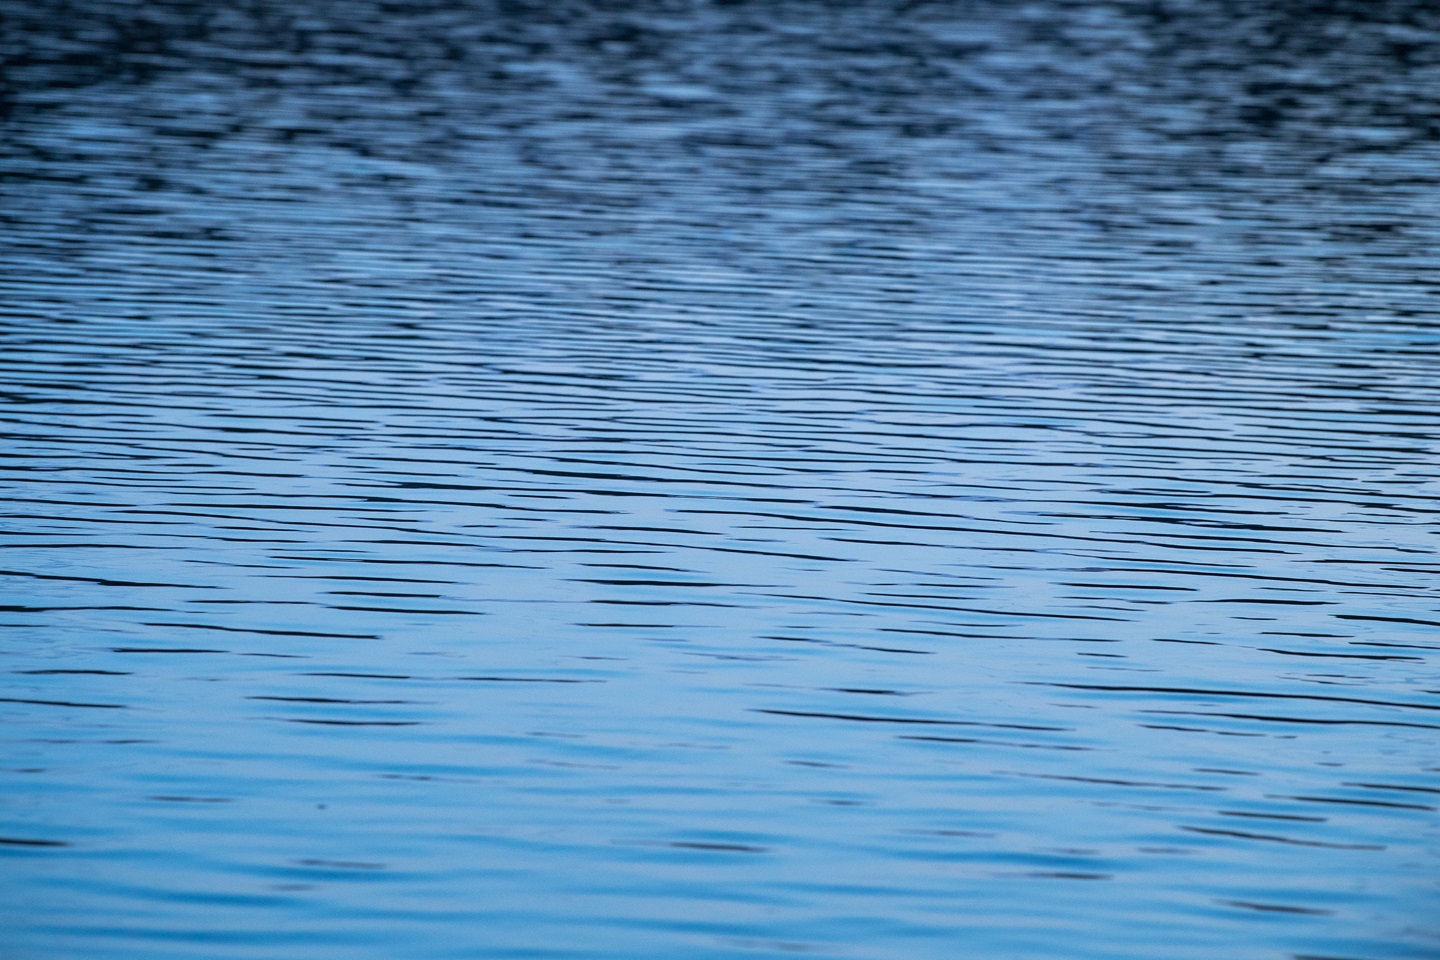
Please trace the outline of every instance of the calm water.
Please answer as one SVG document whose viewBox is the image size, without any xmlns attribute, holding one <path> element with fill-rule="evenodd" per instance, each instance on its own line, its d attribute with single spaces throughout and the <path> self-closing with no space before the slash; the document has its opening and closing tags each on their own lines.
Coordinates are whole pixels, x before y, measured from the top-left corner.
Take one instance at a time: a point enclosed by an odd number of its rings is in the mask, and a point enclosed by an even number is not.
<svg viewBox="0 0 1440 960">
<path fill-rule="evenodd" d="M 0 826 L 0 955 L 17 960 L 446 958 L 955 960 L 1385 960 L 1440 957 L 1440 557 L 1440 7 L 1396 2 L 494 2 L 0 0 L 4 117 L 0 122 L 0 384 L 4 390 Z"/>
</svg>

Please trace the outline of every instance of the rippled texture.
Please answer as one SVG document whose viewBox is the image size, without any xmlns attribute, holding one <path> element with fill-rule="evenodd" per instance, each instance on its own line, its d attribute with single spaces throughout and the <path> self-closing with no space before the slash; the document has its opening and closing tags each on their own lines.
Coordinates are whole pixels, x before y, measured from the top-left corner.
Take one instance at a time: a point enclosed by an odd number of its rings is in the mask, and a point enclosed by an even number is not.
<svg viewBox="0 0 1440 960">
<path fill-rule="evenodd" d="M 5 395 L 0 950 L 7 958 L 691 958 L 1376 960 L 1440 957 L 1436 505 L 1440 427 L 1440 12 L 1425 2 L 734 3 L 0 0 L 5 118 L 0 123 L 0 377 Z"/>
</svg>

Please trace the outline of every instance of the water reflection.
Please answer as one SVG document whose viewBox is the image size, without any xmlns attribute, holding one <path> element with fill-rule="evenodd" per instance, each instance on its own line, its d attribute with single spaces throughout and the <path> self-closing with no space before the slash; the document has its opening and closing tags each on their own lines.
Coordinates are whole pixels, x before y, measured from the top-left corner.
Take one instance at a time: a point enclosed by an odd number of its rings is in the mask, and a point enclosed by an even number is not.
<svg viewBox="0 0 1440 960">
<path fill-rule="evenodd" d="M 0 2 L 6 30 L 1 149 L 6 512 L 3 822 L 5 949 L 18 957 L 731 957 L 802 952 L 833 957 L 1420 957 L 1434 955 L 1437 601 L 1432 523 L 1436 482 L 1434 10 L 1403 3 L 668 4 L 55 2 Z"/>
</svg>

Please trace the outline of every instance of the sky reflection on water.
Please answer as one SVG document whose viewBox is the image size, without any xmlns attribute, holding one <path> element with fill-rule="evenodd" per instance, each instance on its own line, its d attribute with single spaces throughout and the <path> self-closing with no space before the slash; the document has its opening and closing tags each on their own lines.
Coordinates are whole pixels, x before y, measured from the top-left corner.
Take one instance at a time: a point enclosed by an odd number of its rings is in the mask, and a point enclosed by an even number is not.
<svg viewBox="0 0 1440 960">
<path fill-rule="evenodd" d="M 1435 553 L 1440 19 L 1432 5 L 1394 2 L 678 3 L 1 2 L 0 388 L 5 406 L 0 805 L 0 953 L 18 958 L 741 957 L 1385 960 L 1436 957 L 1440 601 Z"/>
</svg>

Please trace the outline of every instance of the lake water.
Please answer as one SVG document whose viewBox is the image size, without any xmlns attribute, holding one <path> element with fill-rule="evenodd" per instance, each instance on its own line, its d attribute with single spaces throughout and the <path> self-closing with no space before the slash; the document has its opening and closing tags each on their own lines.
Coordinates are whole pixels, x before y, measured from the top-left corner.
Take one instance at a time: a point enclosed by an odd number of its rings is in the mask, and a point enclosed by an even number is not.
<svg viewBox="0 0 1440 960">
<path fill-rule="evenodd" d="M 841 960 L 1390 960 L 1440 957 L 1440 557 L 1440 7 L 1422 2 L 820 2 L 0 0 L 0 388 L 4 394 L 0 830 L 0 955 L 17 960 L 739 959 L 796 955 Z"/>
</svg>

